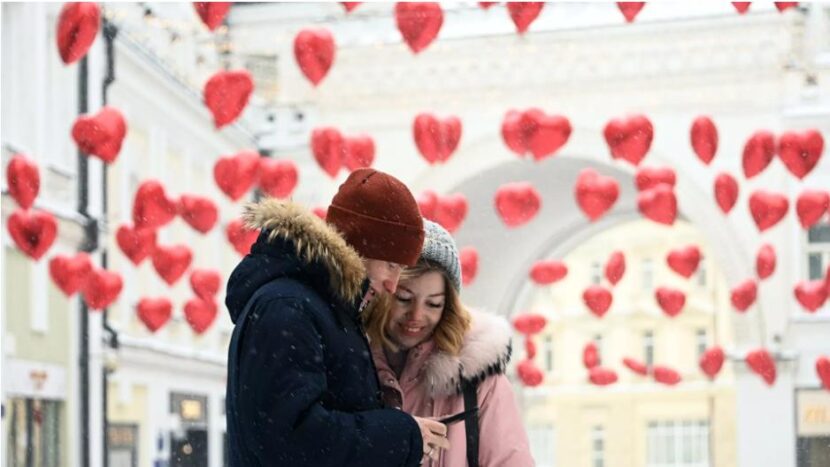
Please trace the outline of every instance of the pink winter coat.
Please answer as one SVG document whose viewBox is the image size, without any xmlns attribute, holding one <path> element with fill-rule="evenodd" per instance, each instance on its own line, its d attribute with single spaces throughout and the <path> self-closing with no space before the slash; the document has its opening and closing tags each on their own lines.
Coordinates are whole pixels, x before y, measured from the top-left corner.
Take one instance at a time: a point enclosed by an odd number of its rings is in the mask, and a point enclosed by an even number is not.
<svg viewBox="0 0 830 467">
<path fill-rule="evenodd" d="M 504 319 L 486 313 L 471 311 L 473 317 L 472 324 L 459 355 L 454 356 L 436 349 L 431 339 L 410 350 L 400 380 L 389 366 L 383 350 L 377 344 L 371 347 L 385 401 L 389 405 L 419 417 L 442 417 L 464 411 L 464 404 L 459 375 L 466 380 L 483 379 L 478 387 L 479 419 L 479 462 L 481 467 L 507 466 L 522 467 L 535 465 L 530 453 L 528 440 L 509 380 L 503 373 L 510 355 L 510 327 Z M 438 460 L 425 465 L 436 467 L 467 467 L 465 422 L 461 421 L 448 427 L 449 450 L 442 451 Z"/>
</svg>

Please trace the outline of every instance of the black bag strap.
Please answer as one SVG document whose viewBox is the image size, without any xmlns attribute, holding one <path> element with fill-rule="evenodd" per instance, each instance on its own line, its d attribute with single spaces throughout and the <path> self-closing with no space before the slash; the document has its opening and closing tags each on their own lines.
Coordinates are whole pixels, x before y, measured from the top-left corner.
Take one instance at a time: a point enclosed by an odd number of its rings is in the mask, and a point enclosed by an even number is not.
<svg viewBox="0 0 830 467">
<path fill-rule="evenodd" d="M 479 467 L 479 435 L 478 410 L 473 410 L 465 419 L 467 458 L 468 467 Z M 478 408 L 477 393 L 478 383 L 466 382 L 463 385 L 464 410 L 467 411 Z"/>
</svg>

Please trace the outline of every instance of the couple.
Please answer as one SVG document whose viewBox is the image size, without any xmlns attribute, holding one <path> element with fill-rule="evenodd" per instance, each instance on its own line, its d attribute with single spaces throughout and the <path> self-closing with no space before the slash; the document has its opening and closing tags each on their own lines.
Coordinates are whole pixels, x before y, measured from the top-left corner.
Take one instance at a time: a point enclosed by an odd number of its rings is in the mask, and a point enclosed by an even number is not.
<svg viewBox="0 0 830 467">
<path fill-rule="evenodd" d="M 247 225 L 261 229 L 260 237 L 229 278 L 226 302 L 235 326 L 229 351 L 226 409 L 229 462 L 230 466 L 394 466 L 441 465 L 524 466 L 533 464 L 510 385 L 503 373 L 509 354 L 509 329 L 505 322 L 487 314 L 470 312 L 459 302 L 460 270 L 456 245 L 446 230 L 427 221 L 426 230 L 411 192 L 396 178 L 372 169 L 359 169 L 349 176 L 331 202 L 325 222 L 294 203 L 270 199 L 248 207 L 245 214 Z M 459 423 L 441 423 L 439 419 L 468 410 Z"/>
</svg>

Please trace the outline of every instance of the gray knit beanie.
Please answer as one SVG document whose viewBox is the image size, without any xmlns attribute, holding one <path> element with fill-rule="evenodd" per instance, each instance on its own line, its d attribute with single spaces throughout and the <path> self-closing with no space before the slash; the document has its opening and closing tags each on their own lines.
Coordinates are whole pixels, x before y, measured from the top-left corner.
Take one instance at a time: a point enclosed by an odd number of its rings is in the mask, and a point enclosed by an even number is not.
<svg viewBox="0 0 830 467">
<path fill-rule="evenodd" d="M 456 290 L 461 291 L 461 267 L 458 249 L 454 239 L 448 231 L 438 224 L 424 218 L 424 224 L 425 238 L 421 254 L 421 258 L 428 260 L 437 264 L 446 272 Z"/>
</svg>

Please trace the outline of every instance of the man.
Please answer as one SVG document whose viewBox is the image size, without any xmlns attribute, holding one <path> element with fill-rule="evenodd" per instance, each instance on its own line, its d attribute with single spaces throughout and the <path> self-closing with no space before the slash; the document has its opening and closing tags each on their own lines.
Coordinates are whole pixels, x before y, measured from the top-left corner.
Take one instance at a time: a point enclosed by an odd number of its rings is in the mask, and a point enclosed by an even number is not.
<svg viewBox="0 0 830 467">
<path fill-rule="evenodd" d="M 247 207 L 244 217 L 248 227 L 262 229 L 255 245 L 235 269 L 228 281 L 226 303 L 235 327 L 229 351 L 226 411 L 230 466 L 239 467 L 274 465 L 301 466 L 414 466 L 448 447 L 445 425 L 382 407 L 378 381 L 359 313 L 376 294 L 394 292 L 402 265 L 415 265 L 424 240 L 423 224 L 416 201 L 405 185 L 390 175 L 369 168 L 354 171 L 339 188 L 328 210 L 327 223 L 294 203 L 270 199 Z"/>
</svg>

